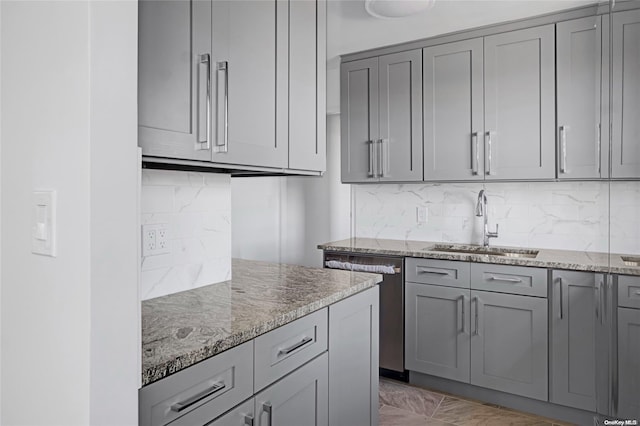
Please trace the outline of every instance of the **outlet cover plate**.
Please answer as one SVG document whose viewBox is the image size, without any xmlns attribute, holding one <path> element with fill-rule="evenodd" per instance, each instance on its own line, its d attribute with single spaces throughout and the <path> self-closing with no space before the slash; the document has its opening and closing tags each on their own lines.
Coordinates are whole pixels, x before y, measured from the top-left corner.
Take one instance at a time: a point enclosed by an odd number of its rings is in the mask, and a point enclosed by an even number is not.
<svg viewBox="0 0 640 426">
<path fill-rule="evenodd" d="M 159 223 L 155 224 L 148 224 L 142 225 L 142 256 L 144 257 L 165 254 L 169 254 L 170 252 L 169 227 L 167 223 Z"/>
</svg>

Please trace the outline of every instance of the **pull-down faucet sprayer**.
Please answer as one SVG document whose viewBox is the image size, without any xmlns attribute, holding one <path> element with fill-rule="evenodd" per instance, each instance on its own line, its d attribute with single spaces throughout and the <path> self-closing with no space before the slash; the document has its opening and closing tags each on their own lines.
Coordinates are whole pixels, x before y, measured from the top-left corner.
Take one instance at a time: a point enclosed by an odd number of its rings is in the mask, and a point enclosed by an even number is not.
<svg viewBox="0 0 640 426">
<path fill-rule="evenodd" d="M 476 217 L 484 217 L 483 242 L 483 247 L 489 247 L 489 238 L 498 238 L 498 224 L 496 224 L 496 232 L 489 232 L 488 221 L 487 199 L 484 188 L 479 192 L 478 196 L 476 208 Z"/>
</svg>

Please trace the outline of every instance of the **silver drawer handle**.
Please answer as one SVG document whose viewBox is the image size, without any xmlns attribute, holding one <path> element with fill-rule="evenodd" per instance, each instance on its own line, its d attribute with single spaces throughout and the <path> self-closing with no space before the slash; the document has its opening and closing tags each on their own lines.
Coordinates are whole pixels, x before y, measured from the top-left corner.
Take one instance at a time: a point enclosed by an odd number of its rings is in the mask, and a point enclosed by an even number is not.
<svg viewBox="0 0 640 426">
<path fill-rule="evenodd" d="M 367 176 L 371 178 L 376 177 L 374 167 L 374 140 L 370 140 L 366 142 L 368 144 L 369 152 L 369 167 Z"/>
<path fill-rule="evenodd" d="M 253 415 L 249 414 L 245 414 L 247 415 L 244 415 L 244 425 L 247 426 L 254 426 L 254 419 Z"/>
<path fill-rule="evenodd" d="M 215 383 L 210 387 L 195 395 L 180 402 L 176 403 L 171 406 L 171 410 L 175 412 L 180 412 L 203 399 L 220 391 L 225 388 L 226 384 L 222 381 Z"/>
<path fill-rule="evenodd" d="M 522 281 L 522 279 L 516 278 L 511 278 L 495 276 L 490 276 L 489 278 L 490 280 L 501 281 L 517 283 L 521 283 Z"/>
<path fill-rule="evenodd" d="M 640 290 L 639 290 L 635 292 L 636 295 L 640 295 Z"/>
<path fill-rule="evenodd" d="M 278 352 L 279 355 L 284 355 L 288 354 L 301 347 L 313 341 L 313 338 L 309 337 L 305 337 L 299 342 L 287 348 L 281 349 Z"/>
<path fill-rule="evenodd" d="M 205 69 L 206 81 L 204 89 L 205 91 L 205 102 L 206 100 L 204 111 L 201 111 L 201 104 L 199 99 L 198 106 L 198 142 L 199 146 L 195 149 L 202 150 L 207 150 L 211 149 L 211 68 L 210 54 L 203 54 L 199 55 L 198 72 L 198 84 L 200 84 L 202 75 L 201 70 L 202 66 L 206 65 Z M 205 121 L 205 130 L 202 131 L 201 117 L 203 112 L 206 114 Z M 202 88 L 198 87 L 198 97 L 201 97 Z"/>
<path fill-rule="evenodd" d="M 419 273 L 428 273 L 440 275 L 449 275 L 449 273 L 447 271 L 435 270 L 422 267 L 418 267 L 417 269 Z"/>
<path fill-rule="evenodd" d="M 479 136 L 478 132 L 473 132 L 472 135 L 471 158 L 472 157 L 471 161 L 472 165 L 472 175 L 478 175 L 479 171 L 479 148 L 478 143 L 479 145 L 478 136 Z"/>
<path fill-rule="evenodd" d="M 566 140 L 567 126 L 560 126 L 560 148 L 561 152 L 560 159 L 560 173 L 564 174 L 568 173 L 567 166 L 567 145 Z"/>
<path fill-rule="evenodd" d="M 221 61 L 216 63 L 216 86 L 217 90 L 216 95 L 217 99 L 216 110 L 216 130 L 217 132 L 215 146 L 215 152 L 220 153 L 227 153 L 229 146 L 228 124 L 229 122 L 229 76 L 228 61 Z M 224 90 L 222 99 L 220 99 L 220 90 Z M 220 73 L 224 73 L 224 77 L 220 78 Z M 223 105 L 219 105 L 221 101 Z"/>
<path fill-rule="evenodd" d="M 272 407 L 271 403 L 267 402 L 266 402 L 262 404 L 262 408 L 264 413 L 267 413 L 268 417 L 269 426 L 273 426 L 272 421 L 273 421 L 272 414 Z"/>
</svg>

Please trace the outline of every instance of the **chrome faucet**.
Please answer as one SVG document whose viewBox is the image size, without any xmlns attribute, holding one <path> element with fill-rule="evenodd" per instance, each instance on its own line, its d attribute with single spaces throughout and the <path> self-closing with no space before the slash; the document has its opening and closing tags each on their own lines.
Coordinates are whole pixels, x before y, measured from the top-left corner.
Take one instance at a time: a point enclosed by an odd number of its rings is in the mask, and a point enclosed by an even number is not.
<svg viewBox="0 0 640 426">
<path fill-rule="evenodd" d="M 488 220 L 487 199 L 484 188 L 479 193 L 476 208 L 476 217 L 484 217 L 483 243 L 483 247 L 489 247 L 489 238 L 498 238 L 498 224 L 496 224 L 496 231 L 494 232 L 489 231 Z"/>
</svg>

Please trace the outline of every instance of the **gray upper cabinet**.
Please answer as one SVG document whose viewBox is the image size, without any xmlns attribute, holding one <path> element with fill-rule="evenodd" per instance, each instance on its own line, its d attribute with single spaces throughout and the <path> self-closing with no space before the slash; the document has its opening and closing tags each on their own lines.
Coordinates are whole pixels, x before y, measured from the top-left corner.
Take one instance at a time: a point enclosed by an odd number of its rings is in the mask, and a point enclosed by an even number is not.
<svg viewBox="0 0 640 426">
<path fill-rule="evenodd" d="M 329 366 L 329 425 L 334 426 L 368 425 L 373 426 L 378 424 L 379 344 L 379 286 L 370 289 L 345 299 L 329 307 L 329 345 L 330 349 Z M 303 420 L 297 424 L 306 424 Z"/>
<path fill-rule="evenodd" d="M 509 294 L 503 294 L 471 290 L 471 383 L 480 386 L 540 400 L 548 400 L 548 384 L 547 299 Z"/>
<path fill-rule="evenodd" d="M 210 64 L 211 44 L 211 2 L 193 1 L 158 1 L 144 0 L 139 2 L 139 88 L 138 129 L 139 143 L 144 155 L 193 160 L 210 160 L 207 108 L 207 75 Z"/>
<path fill-rule="evenodd" d="M 407 282 L 405 287 L 406 303 L 405 317 L 406 325 L 405 331 L 406 337 L 405 365 L 407 369 L 459 381 L 468 383 L 470 379 L 470 342 L 469 338 L 470 322 L 470 309 L 469 290 L 465 289 Z"/>
<path fill-rule="evenodd" d="M 557 176 L 561 179 L 578 179 L 608 177 L 608 149 L 603 149 L 601 141 L 601 117 L 603 112 L 601 106 L 602 34 L 601 15 L 557 23 L 556 28 L 557 92 Z"/>
<path fill-rule="evenodd" d="M 312 426 L 328 426 L 328 355 L 325 353 L 266 389 L 255 396 L 255 415 L 254 426 L 270 426 L 274 425 L 289 426 L 297 426 L 301 424 Z"/>
<path fill-rule="evenodd" d="M 287 3 L 275 0 L 213 1 L 212 74 L 214 83 L 213 148 L 213 162 L 287 168 L 288 156 L 288 146 L 286 134 L 281 134 L 282 129 L 277 127 L 277 114 L 286 114 L 286 92 L 276 93 L 277 90 L 286 90 L 286 84 L 280 84 L 279 66 L 288 67 L 286 63 L 279 63 L 278 51 L 285 51 L 288 43 L 286 30 L 280 31 L 283 21 L 277 20 L 281 15 L 287 17 Z"/>
<path fill-rule="evenodd" d="M 483 136 L 484 132 L 483 61 L 483 38 L 474 39 L 434 46 L 423 49 L 424 147 L 424 181 L 451 180 L 484 180 L 484 149 Z"/>
<path fill-rule="evenodd" d="M 140 2 L 139 51 L 139 141 L 145 161 L 171 163 L 170 159 L 214 163 L 215 168 L 315 174 L 326 169 L 326 1 L 251 0 L 243 1 L 177 1 L 145 0 Z"/>
<path fill-rule="evenodd" d="M 327 6 L 325 0 L 315 1 L 289 1 L 289 53 L 288 57 L 289 69 L 289 101 L 288 110 L 289 168 L 293 169 L 325 171 L 326 167 L 326 20 Z"/>
<path fill-rule="evenodd" d="M 422 59 L 420 50 L 404 52 L 341 64 L 341 94 L 342 182 L 349 183 L 387 181 L 422 181 L 422 119 L 421 115 L 422 103 Z"/>
<path fill-rule="evenodd" d="M 376 180 L 374 169 L 379 128 L 378 123 L 378 58 L 373 58 L 345 63 L 341 64 L 341 172 L 342 182 L 347 183 L 367 182 Z"/>
<path fill-rule="evenodd" d="M 635 419 L 640 418 L 640 369 L 640 310 L 618 307 L 618 344 L 619 388 L 618 392 L 619 398 L 619 403 L 617 416 L 622 418 Z"/>
<path fill-rule="evenodd" d="M 613 62 L 612 111 L 612 163 L 611 178 L 640 178 L 640 122 L 638 118 L 640 114 L 640 52 L 637 48 L 640 44 L 640 10 L 613 13 L 613 45 L 612 58 Z"/>
<path fill-rule="evenodd" d="M 421 90 L 422 76 L 422 57 L 420 49 L 379 57 L 379 139 L 380 165 L 378 171 L 380 181 L 421 181 L 423 176 L 422 149 L 422 94 Z"/>
<path fill-rule="evenodd" d="M 485 118 L 485 179 L 542 179 L 555 177 L 555 90 L 554 67 L 554 25 L 541 26 L 484 37 Z"/>
<path fill-rule="evenodd" d="M 553 270 L 552 275 L 551 309 L 550 316 L 551 325 L 550 376 L 550 402 L 596 412 L 596 314 L 601 315 L 596 310 L 596 296 L 601 294 L 602 276 L 587 272 L 563 271 Z"/>
</svg>

